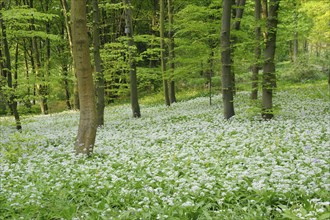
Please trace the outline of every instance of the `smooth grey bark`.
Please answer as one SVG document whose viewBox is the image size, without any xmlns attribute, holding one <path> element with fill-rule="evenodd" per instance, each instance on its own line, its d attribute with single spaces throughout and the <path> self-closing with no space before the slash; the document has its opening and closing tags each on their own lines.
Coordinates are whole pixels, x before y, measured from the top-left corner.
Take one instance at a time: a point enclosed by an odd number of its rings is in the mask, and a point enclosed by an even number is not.
<svg viewBox="0 0 330 220">
<path fill-rule="evenodd" d="M 69 63 L 66 57 L 62 57 L 61 62 L 62 69 L 63 79 L 65 94 L 65 100 L 68 111 L 72 109 L 72 106 L 70 101 L 71 93 L 70 95 L 69 78 L 69 70 L 68 63 Z M 63 38 L 61 39 L 66 40 L 65 34 L 64 28 L 65 30 L 64 24 L 62 24 L 61 33 L 61 34 Z M 67 45 L 63 44 L 60 47 L 61 54 L 64 56 L 65 56 L 64 54 L 66 46 Z"/>
<path fill-rule="evenodd" d="M 296 63 L 298 58 L 298 49 L 299 51 L 298 46 L 298 15 L 297 8 L 297 4 L 294 0 L 294 23 L 295 29 L 293 43 L 293 59 L 294 63 Z"/>
<path fill-rule="evenodd" d="M 241 22 L 242 17 L 243 17 L 244 10 L 246 2 L 246 0 L 238 0 L 236 2 L 236 6 L 235 15 L 234 17 L 235 21 L 233 25 L 233 28 L 236 30 L 240 30 Z"/>
<path fill-rule="evenodd" d="M 71 1 L 71 18 L 72 36 L 73 56 L 78 83 L 78 88 L 80 104 L 80 117 L 77 137 L 74 149 L 76 154 L 83 154 L 88 155 L 92 154 L 95 142 L 97 127 L 96 105 L 95 94 L 95 89 L 93 83 L 93 78 L 92 74 L 93 72 L 89 50 L 88 33 L 87 24 L 86 5 L 85 1 Z"/>
<path fill-rule="evenodd" d="M 64 82 L 65 96 L 66 98 L 65 99 L 66 105 L 68 110 L 71 110 L 72 108 L 70 100 L 71 95 L 70 94 L 69 86 L 68 75 L 68 70 L 67 65 L 63 65 L 62 68 L 64 80 L 62 81 Z"/>
<path fill-rule="evenodd" d="M 165 100 L 165 104 L 166 106 L 170 106 L 170 101 L 168 83 L 168 77 L 166 73 L 166 69 L 165 52 L 165 42 L 164 37 L 165 27 L 165 9 L 164 0 L 160 0 L 159 2 L 160 6 L 160 35 L 161 59 L 161 66 L 163 81 L 164 96 Z"/>
<path fill-rule="evenodd" d="M 152 0 L 152 5 L 153 7 L 151 21 L 150 35 L 152 35 L 152 41 L 150 44 L 150 49 L 152 49 L 156 46 L 153 45 L 156 45 L 156 42 L 154 42 L 156 38 L 156 35 L 160 33 L 156 30 L 158 25 L 158 21 L 157 14 L 159 10 L 159 0 Z M 159 61 L 155 59 L 150 59 L 149 62 L 149 68 L 153 68 L 157 67 Z"/>
<path fill-rule="evenodd" d="M 211 49 L 210 56 L 208 60 L 209 68 L 209 70 L 207 72 L 207 77 L 209 81 L 208 84 L 209 82 L 208 88 L 209 86 L 209 104 L 212 105 L 212 77 L 214 74 L 214 57 L 215 55 L 214 50 Z"/>
<path fill-rule="evenodd" d="M 238 42 L 238 37 L 237 37 L 235 32 L 238 32 L 240 29 L 241 23 L 241 19 L 242 19 L 245 6 L 246 0 L 232 0 L 232 6 L 235 5 L 235 7 L 232 7 L 231 12 L 232 10 L 232 18 L 234 21 L 232 25 L 232 28 L 234 32 L 235 30 L 234 34 L 231 34 L 231 59 L 232 65 L 231 64 L 232 83 L 233 93 L 235 96 L 237 88 L 236 87 L 236 76 L 234 68 L 234 61 L 233 56 L 237 42 Z"/>
<path fill-rule="evenodd" d="M 133 47 L 134 45 L 133 34 L 133 30 L 131 4 L 130 0 L 123 0 L 123 1 L 125 8 L 125 29 L 126 35 L 128 38 L 128 49 L 129 65 L 130 87 L 131 105 L 133 116 L 133 117 L 137 118 L 141 117 L 140 109 L 138 99 L 137 79 L 136 68 L 135 55 Z"/>
<path fill-rule="evenodd" d="M 72 33 L 70 25 L 69 16 L 68 14 L 69 8 L 67 0 L 60 0 L 61 2 L 64 19 L 67 35 L 70 48 L 70 53 L 73 58 Z M 73 103 L 74 109 L 77 109 L 77 111 L 80 107 L 79 97 L 78 90 L 78 85 L 77 76 L 75 75 L 75 71 L 74 69 L 75 65 L 73 60 L 73 66 L 72 71 L 74 75 L 74 80 L 73 95 L 74 99 Z"/>
<path fill-rule="evenodd" d="M 278 19 L 278 13 L 280 0 L 270 0 L 269 5 L 268 15 L 267 17 L 266 24 L 265 43 L 266 45 L 264 53 L 263 78 L 262 93 L 262 117 L 266 120 L 272 119 L 274 117 L 273 106 L 273 91 L 276 85 L 275 66 L 274 60 L 276 47 L 276 38 Z"/>
<path fill-rule="evenodd" d="M 258 97 L 258 88 L 259 82 L 258 84 L 259 79 L 260 61 L 259 62 L 261 55 L 261 45 L 260 47 L 261 41 L 260 43 L 261 35 L 261 28 L 260 24 L 261 16 L 261 1 L 259 0 L 255 0 L 255 21 L 256 25 L 255 30 L 255 50 L 254 55 L 255 53 L 255 59 L 254 63 L 252 67 L 252 84 L 251 99 L 252 99 L 256 100 Z"/>
<path fill-rule="evenodd" d="M 100 40 L 100 15 L 98 3 L 98 0 L 93 0 L 93 50 L 95 67 L 96 81 L 96 95 L 97 121 L 97 125 L 99 126 L 103 126 L 104 124 L 104 119 L 105 99 L 105 82 L 102 64 L 102 60 L 100 54 L 100 45 L 101 47 Z"/>
<path fill-rule="evenodd" d="M 176 102 L 175 87 L 175 82 L 173 78 L 174 77 L 175 65 L 174 61 L 175 57 L 174 47 L 175 47 L 174 37 L 173 26 L 174 22 L 173 15 L 174 6 L 173 4 L 173 0 L 169 0 L 167 1 L 168 7 L 168 23 L 169 21 L 168 29 L 169 47 L 168 45 L 169 51 L 169 58 L 170 78 L 170 86 L 169 84 L 170 90 L 169 88 L 170 103 L 172 103 Z"/>
<path fill-rule="evenodd" d="M 223 10 L 222 15 L 221 38 L 221 52 L 222 74 L 222 91 L 224 107 L 224 115 L 225 119 L 228 119 L 235 115 L 234 108 L 233 81 L 231 71 L 231 64 L 230 31 L 231 27 L 230 22 L 231 22 L 231 18 L 232 0 L 223 0 L 223 4 L 222 6 Z"/>
</svg>

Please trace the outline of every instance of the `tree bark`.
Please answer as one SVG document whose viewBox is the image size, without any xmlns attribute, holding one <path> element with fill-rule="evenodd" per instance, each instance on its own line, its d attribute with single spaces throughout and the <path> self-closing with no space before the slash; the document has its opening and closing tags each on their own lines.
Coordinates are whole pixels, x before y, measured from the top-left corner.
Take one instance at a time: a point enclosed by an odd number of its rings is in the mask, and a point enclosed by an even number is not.
<svg viewBox="0 0 330 220">
<path fill-rule="evenodd" d="M 273 108 L 273 91 L 276 85 L 275 66 L 274 60 L 276 47 L 276 38 L 278 19 L 278 12 L 280 0 L 270 0 L 269 9 L 269 13 L 267 17 L 265 38 L 266 46 L 264 53 L 263 79 L 262 92 L 263 90 L 262 97 L 262 117 L 266 120 L 272 119 L 274 117 Z"/>
<path fill-rule="evenodd" d="M 100 21 L 100 14 L 98 4 L 98 0 L 93 0 L 93 39 L 94 51 L 93 49 L 96 77 L 96 95 L 97 101 L 96 99 L 97 106 L 96 104 L 97 112 L 97 125 L 99 126 L 103 126 L 104 124 L 104 120 L 105 98 L 105 81 L 103 73 L 102 60 L 100 54 L 100 27 L 99 29 Z"/>
<path fill-rule="evenodd" d="M 231 60 L 230 37 L 230 26 L 231 16 L 232 0 L 223 0 L 222 24 L 221 29 L 221 51 L 222 73 L 222 91 L 224 107 L 224 115 L 225 119 L 228 119 L 235 115 L 234 108 L 233 87 L 232 83 L 233 81 L 231 71 Z"/>
<path fill-rule="evenodd" d="M 140 109 L 138 99 L 137 79 L 136 70 L 135 55 L 133 47 L 134 45 L 133 34 L 133 30 L 131 4 L 130 0 L 123 0 L 123 1 L 125 8 L 125 32 L 128 39 L 128 53 L 130 84 L 131 107 L 132 109 L 133 117 L 137 118 L 141 117 Z"/>
<path fill-rule="evenodd" d="M 293 28 L 295 28 L 293 44 L 293 59 L 294 63 L 296 63 L 298 58 L 298 18 L 297 5 L 295 1 L 294 2 L 294 23 L 295 27 Z"/>
<path fill-rule="evenodd" d="M 174 9 L 173 0 L 168 0 L 167 5 L 168 3 L 168 19 L 169 25 L 168 29 L 169 47 L 169 57 L 170 77 L 170 88 L 169 93 L 170 97 L 170 103 L 172 103 L 176 102 L 175 87 L 175 82 L 173 78 L 174 77 L 175 65 L 174 61 L 175 57 L 174 47 L 175 47 L 174 37 L 173 28 L 174 21 L 173 18 L 173 11 Z"/>
<path fill-rule="evenodd" d="M 60 54 L 64 57 L 61 57 L 61 63 L 63 76 L 63 80 L 65 93 L 65 100 L 68 111 L 72 109 L 72 106 L 70 101 L 71 93 L 70 95 L 69 79 L 69 75 L 68 58 L 65 54 L 66 46 L 67 45 L 63 44 L 59 47 Z M 62 37 L 62 38 L 65 42 L 66 39 L 64 31 L 65 27 L 63 26 L 66 25 L 62 23 L 61 33 Z"/>
<path fill-rule="evenodd" d="M 260 38 L 261 40 L 261 28 L 260 24 L 261 14 L 261 1 L 259 0 L 255 0 L 255 20 L 256 24 L 255 31 L 255 63 L 253 64 L 252 71 L 252 86 L 251 99 L 252 99 L 256 100 L 258 97 L 258 89 L 259 73 L 260 67 L 259 62 L 261 55 Z"/>
<path fill-rule="evenodd" d="M 65 95 L 66 99 L 65 97 L 66 105 L 68 110 L 71 110 L 72 108 L 70 100 L 71 95 L 70 94 L 69 84 L 68 77 L 68 69 L 67 65 L 64 64 L 62 67 L 63 75 L 64 80 L 63 78 L 64 85 Z"/>
<path fill-rule="evenodd" d="M 77 139 L 76 138 L 75 149 L 76 154 L 83 154 L 90 155 L 93 151 L 96 136 L 97 126 L 96 106 L 95 95 L 95 91 L 93 83 L 93 75 L 92 77 L 93 70 L 91 64 L 91 60 L 89 52 L 88 33 L 87 24 L 86 5 L 85 1 L 71 1 L 71 16 L 72 34 L 73 56 L 78 83 L 80 106 L 80 116 Z"/>
<path fill-rule="evenodd" d="M 212 77 L 214 74 L 214 57 L 215 55 L 214 50 L 211 49 L 210 56 L 208 60 L 209 68 L 210 69 L 206 72 L 207 76 L 205 77 L 207 77 L 209 82 L 208 81 L 209 85 L 209 104 L 212 105 Z"/>
<path fill-rule="evenodd" d="M 164 35 L 165 29 L 164 25 L 165 21 L 165 9 L 164 0 L 160 0 L 159 2 L 160 6 L 160 36 L 161 62 L 161 66 L 163 81 L 163 87 L 164 91 L 165 103 L 166 106 L 170 106 L 170 101 L 168 83 L 168 77 L 166 73 L 166 69 L 165 52 L 165 44 Z"/>
<path fill-rule="evenodd" d="M 236 8 L 232 7 L 232 17 L 234 21 L 232 27 L 235 32 L 233 33 L 235 34 L 231 34 L 231 73 L 233 93 L 235 96 L 237 88 L 236 87 L 236 76 L 234 68 L 234 59 L 233 55 L 234 53 L 235 47 L 238 41 L 237 33 L 240 29 L 241 23 L 241 19 L 242 19 L 245 6 L 246 0 L 236 0 L 236 2 L 235 4 L 235 0 L 232 0 L 232 5 L 236 5 Z"/>
<path fill-rule="evenodd" d="M 8 105 L 11 111 L 11 112 L 15 119 L 16 124 L 16 128 L 19 132 L 22 128 L 19 115 L 17 108 L 17 104 L 15 92 L 15 87 L 16 82 L 14 82 L 14 87 L 13 85 L 12 72 L 11 63 L 11 59 L 8 42 L 7 38 L 6 27 L 3 20 L 1 11 L 5 8 L 5 3 L 3 2 L 1 3 L 0 4 L 0 25 L 2 36 L 2 41 L 4 53 L 4 57 L 5 59 L 3 65 L 2 64 L 3 68 L 2 67 L 3 74 L 7 79 L 7 84 L 10 89 L 8 96 Z M 15 77 L 17 80 L 17 75 Z"/>
<path fill-rule="evenodd" d="M 61 0 L 62 9 L 65 23 L 66 30 L 70 47 L 70 51 L 72 58 L 73 56 L 72 33 L 71 28 L 69 22 L 68 9 L 68 5 L 67 0 Z M 74 73 L 74 85 L 73 92 L 74 100 L 73 105 L 74 103 L 74 109 L 80 109 L 79 97 L 78 90 L 78 86 L 77 77 Z M 72 72 L 75 73 L 74 66 L 75 68 L 74 60 L 73 63 L 73 68 Z"/>
<path fill-rule="evenodd" d="M 31 94 L 30 77 L 30 73 L 29 75 L 30 70 L 29 66 L 29 62 L 28 55 L 29 57 L 28 50 L 26 45 L 26 41 L 23 39 L 24 56 L 25 70 L 26 70 L 25 74 L 27 82 L 27 95 L 24 100 L 24 103 L 26 107 L 30 110 L 31 110 L 31 105 L 32 107 L 31 100 Z"/>
<path fill-rule="evenodd" d="M 160 33 L 156 31 L 158 25 L 157 20 L 157 14 L 159 10 L 159 0 L 152 0 L 152 14 L 150 28 L 150 35 L 152 35 L 152 41 L 150 44 L 150 48 L 151 50 L 155 48 L 156 42 L 154 42 L 156 38 L 156 35 Z M 153 68 L 157 67 L 159 61 L 155 59 L 151 58 L 149 61 L 149 68 Z"/>
<path fill-rule="evenodd" d="M 36 92 L 39 97 L 39 102 L 41 113 L 47 115 L 48 113 L 47 94 L 48 96 L 48 87 L 46 84 L 44 70 L 42 70 L 41 60 L 39 48 L 38 43 L 38 38 L 34 36 L 33 38 L 32 36 L 32 49 L 31 53 L 33 57 L 34 61 L 34 68 L 36 76 L 38 80 L 37 84 L 36 85 Z M 30 28 L 33 33 L 35 30 L 35 25 L 34 18 L 31 19 L 31 24 Z M 30 8 L 34 8 L 34 4 L 33 0 L 30 0 L 29 5 Z"/>
</svg>

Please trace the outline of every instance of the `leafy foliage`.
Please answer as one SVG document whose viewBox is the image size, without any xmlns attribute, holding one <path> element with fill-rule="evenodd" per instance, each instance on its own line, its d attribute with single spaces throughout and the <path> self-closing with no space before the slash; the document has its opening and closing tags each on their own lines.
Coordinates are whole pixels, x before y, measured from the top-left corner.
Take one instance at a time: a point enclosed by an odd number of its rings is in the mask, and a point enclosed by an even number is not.
<svg viewBox="0 0 330 220">
<path fill-rule="evenodd" d="M 55 41 L 59 41 L 61 39 L 58 35 L 46 33 L 45 31 L 38 31 L 42 23 L 51 22 L 55 20 L 55 19 L 59 17 L 55 14 L 46 13 L 40 12 L 33 8 L 29 8 L 26 6 L 16 6 L 18 7 L 13 7 L 9 9 L 2 12 L 3 18 L 7 25 L 9 30 L 8 32 L 9 38 L 26 38 L 39 37 L 43 39 L 50 39 Z M 31 26 L 33 26 L 35 30 L 31 30 Z"/>
</svg>

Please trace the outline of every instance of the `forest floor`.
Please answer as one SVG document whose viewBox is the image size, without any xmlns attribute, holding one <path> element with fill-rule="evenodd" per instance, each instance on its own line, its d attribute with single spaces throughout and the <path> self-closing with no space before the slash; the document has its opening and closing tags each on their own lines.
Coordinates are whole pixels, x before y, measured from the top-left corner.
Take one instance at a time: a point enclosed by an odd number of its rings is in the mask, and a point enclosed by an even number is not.
<svg viewBox="0 0 330 220">
<path fill-rule="evenodd" d="M 107 107 L 105 115 L 105 126 L 98 129 L 94 154 L 88 158 L 73 155 L 73 146 L 78 124 L 78 112 L 70 111 L 44 116 L 26 116 L 22 118 L 23 129 L 21 133 L 15 131 L 13 118 L 0 117 L 0 219 L 200 219 L 329 219 L 330 215 L 330 107 L 328 86 L 325 82 L 320 84 L 295 87 L 287 87 L 276 92 L 274 99 L 276 110 L 274 119 L 269 121 L 261 121 L 259 105 L 249 100 L 249 92 L 239 92 L 235 99 L 236 116 L 227 121 L 223 119 L 221 96 L 214 96 L 211 107 L 207 97 L 195 98 L 187 101 L 175 103 L 170 108 L 163 105 L 141 105 L 142 118 L 136 119 L 131 117 L 130 105 Z"/>
</svg>

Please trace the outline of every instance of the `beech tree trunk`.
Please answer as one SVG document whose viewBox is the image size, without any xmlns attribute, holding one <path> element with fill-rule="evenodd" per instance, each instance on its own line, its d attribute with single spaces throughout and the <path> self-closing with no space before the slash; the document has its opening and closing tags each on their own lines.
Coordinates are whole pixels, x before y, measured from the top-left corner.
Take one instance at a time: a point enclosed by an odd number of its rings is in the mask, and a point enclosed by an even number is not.
<svg viewBox="0 0 330 220">
<path fill-rule="evenodd" d="M 123 1 L 125 8 L 125 31 L 126 35 L 128 38 L 128 49 L 129 65 L 130 87 L 131 105 L 133 116 L 133 117 L 137 118 L 141 117 L 140 109 L 138 99 L 137 79 L 136 70 L 135 56 L 134 49 L 132 48 L 134 45 L 133 34 L 133 30 L 131 4 L 130 0 L 123 0 Z"/>
<path fill-rule="evenodd" d="M 234 56 L 233 58 L 235 48 L 238 41 L 237 33 L 240 29 L 241 23 L 241 19 L 242 19 L 245 6 L 246 0 L 232 0 L 232 6 L 235 5 L 235 9 L 233 6 L 231 10 L 232 12 L 232 17 L 234 21 L 232 26 L 234 33 L 231 34 L 231 73 L 233 93 L 235 96 L 237 88 L 236 87 L 236 76 L 234 68 Z"/>
<path fill-rule="evenodd" d="M 38 44 L 40 45 L 39 43 L 40 39 L 34 36 L 33 38 L 32 36 L 32 49 L 31 53 L 34 61 L 34 69 L 36 77 L 39 80 L 36 84 L 36 92 L 38 96 L 41 113 L 47 115 L 48 113 L 48 106 L 47 101 L 48 91 L 48 87 L 45 78 L 45 72 L 42 67 L 41 62 L 42 64 L 41 59 L 40 52 Z M 34 18 L 31 19 L 31 24 L 30 28 L 33 33 L 35 30 L 35 25 Z M 30 8 L 34 8 L 34 4 L 33 0 L 30 0 L 29 5 Z"/>
<path fill-rule="evenodd" d="M 27 86 L 26 90 L 27 94 L 25 99 L 24 100 L 24 104 L 30 111 L 32 106 L 31 100 L 31 92 L 30 77 L 30 73 L 29 75 L 30 70 L 29 66 L 29 62 L 28 55 L 29 57 L 28 50 L 26 45 L 26 41 L 24 38 L 23 42 L 24 56 L 24 61 L 26 72 L 25 70 L 25 75 L 27 82 Z"/>
<path fill-rule="evenodd" d="M 97 126 L 95 91 L 93 83 L 93 78 L 92 74 L 93 72 L 89 50 L 88 35 L 87 23 L 86 6 L 85 1 L 71 1 L 71 16 L 72 34 L 73 56 L 75 66 L 75 70 L 78 81 L 78 88 L 80 104 L 80 118 L 77 138 L 75 145 L 75 150 L 76 154 L 83 154 L 90 155 L 93 151 L 96 136 Z"/>
<path fill-rule="evenodd" d="M 64 44 L 60 45 L 59 50 L 61 54 L 61 63 L 62 69 L 63 79 L 65 94 L 65 98 L 67 109 L 71 111 L 72 107 L 70 100 L 71 94 L 70 95 L 69 78 L 69 70 L 68 63 L 69 65 L 68 59 L 69 57 L 65 55 L 64 54 L 66 46 L 67 45 Z M 62 38 L 64 41 L 67 40 L 65 36 L 64 29 L 65 29 L 64 24 L 62 24 L 61 31 Z"/>
<path fill-rule="evenodd" d="M 172 103 L 176 102 L 175 87 L 175 82 L 173 78 L 174 76 L 175 65 L 174 61 L 175 57 L 174 47 L 175 45 L 174 41 L 173 24 L 174 23 L 173 18 L 173 0 L 168 0 L 167 5 L 168 3 L 168 19 L 169 25 L 168 29 L 169 47 L 169 57 L 170 77 L 170 88 L 169 92 L 170 98 L 170 103 Z"/>
<path fill-rule="evenodd" d="M 163 87 L 164 91 L 165 103 L 166 106 L 170 106 L 170 101 L 168 85 L 168 77 L 166 73 L 166 69 L 165 52 L 165 44 L 164 35 L 165 29 L 164 25 L 165 21 L 165 9 L 164 0 L 160 0 L 159 2 L 160 6 L 160 38 L 161 56 L 161 67 L 163 79 Z"/>
<path fill-rule="evenodd" d="M 209 83 L 208 81 L 209 97 L 209 104 L 212 105 L 212 77 L 214 74 L 214 58 L 215 54 L 214 50 L 211 49 L 210 55 L 208 61 L 209 68 L 206 73 L 206 78 L 207 76 Z"/>
<path fill-rule="evenodd" d="M 258 84 L 259 79 L 260 61 L 259 62 L 261 55 L 261 49 L 260 45 L 261 31 L 260 21 L 261 17 L 261 1 L 259 0 L 255 0 L 255 20 L 256 24 L 255 31 L 255 63 L 253 64 L 252 71 L 252 86 L 251 99 L 252 99 L 256 100 L 258 97 L 258 88 L 259 82 Z"/>
<path fill-rule="evenodd" d="M 158 22 L 158 18 L 157 16 L 159 9 L 159 0 L 152 0 L 152 14 L 150 28 L 150 35 L 152 35 L 152 41 L 150 45 L 150 49 L 154 49 L 154 48 L 156 44 L 155 40 L 157 35 L 159 34 L 159 30 L 157 33 Z M 156 68 L 158 65 L 159 61 L 155 59 L 150 59 L 149 62 L 149 68 Z"/>
<path fill-rule="evenodd" d="M 63 13 L 66 30 L 69 43 L 70 47 L 70 52 L 73 58 L 72 32 L 71 29 L 69 22 L 68 8 L 68 4 L 67 0 L 61 0 L 62 9 Z M 72 72 L 74 73 L 74 82 L 73 93 L 74 99 L 73 103 L 74 109 L 79 109 L 80 107 L 79 99 L 78 88 L 77 76 L 75 74 L 74 66 L 75 68 L 74 61 L 73 62 L 73 68 Z"/>
<path fill-rule="evenodd" d="M 222 73 L 222 91 L 224 107 L 224 118 L 228 119 L 235 115 L 234 109 L 234 105 L 233 82 L 231 71 L 231 60 L 230 37 L 230 30 L 231 25 L 230 24 L 231 18 L 232 0 L 223 0 L 222 26 L 221 27 L 221 51 Z"/>
<path fill-rule="evenodd" d="M 2 39 L 1 39 L 3 47 L 4 53 L 4 62 L 2 65 L 2 70 L 3 74 L 1 74 L 7 78 L 7 84 L 10 89 L 7 100 L 10 110 L 15 119 L 16 124 L 16 128 L 19 132 L 22 128 L 19 115 L 17 108 L 17 103 L 15 93 L 16 82 L 17 78 L 17 71 L 15 74 L 16 76 L 13 78 L 16 79 L 13 84 L 13 81 L 12 76 L 11 59 L 8 42 L 7 38 L 6 27 L 3 20 L 1 10 L 3 10 L 5 3 L 4 2 L 0 3 L 0 24 Z M 0 59 L 3 59 L 2 55 Z"/>
<path fill-rule="evenodd" d="M 298 50 L 299 52 L 298 47 L 298 32 L 296 32 L 294 33 L 293 48 L 293 59 L 294 63 L 296 63 L 298 58 Z"/>
<path fill-rule="evenodd" d="M 299 49 L 298 44 L 298 19 L 297 4 L 295 0 L 294 3 L 294 24 L 295 28 L 293 44 L 293 60 L 295 64 L 297 62 Z"/>
<path fill-rule="evenodd" d="M 103 73 L 102 60 L 100 54 L 100 27 L 99 29 L 100 21 L 100 16 L 98 4 L 98 0 L 93 0 L 93 39 L 94 51 L 93 49 L 96 77 L 96 90 L 97 106 L 96 104 L 97 112 L 97 125 L 99 126 L 103 126 L 104 124 L 104 119 L 105 97 L 105 81 Z"/>
<path fill-rule="evenodd" d="M 272 119 L 274 117 L 273 108 L 273 91 L 276 85 L 275 66 L 274 60 L 276 47 L 276 38 L 278 19 L 278 12 L 280 0 L 270 0 L 268 14 L 266 24 L 266 28 L 265 39 L 266 45 L 264 53 L 263 79 L 262 92 L 263 90 L 262 97 L 262 117 L 266 120 Z"/>
</svg>

